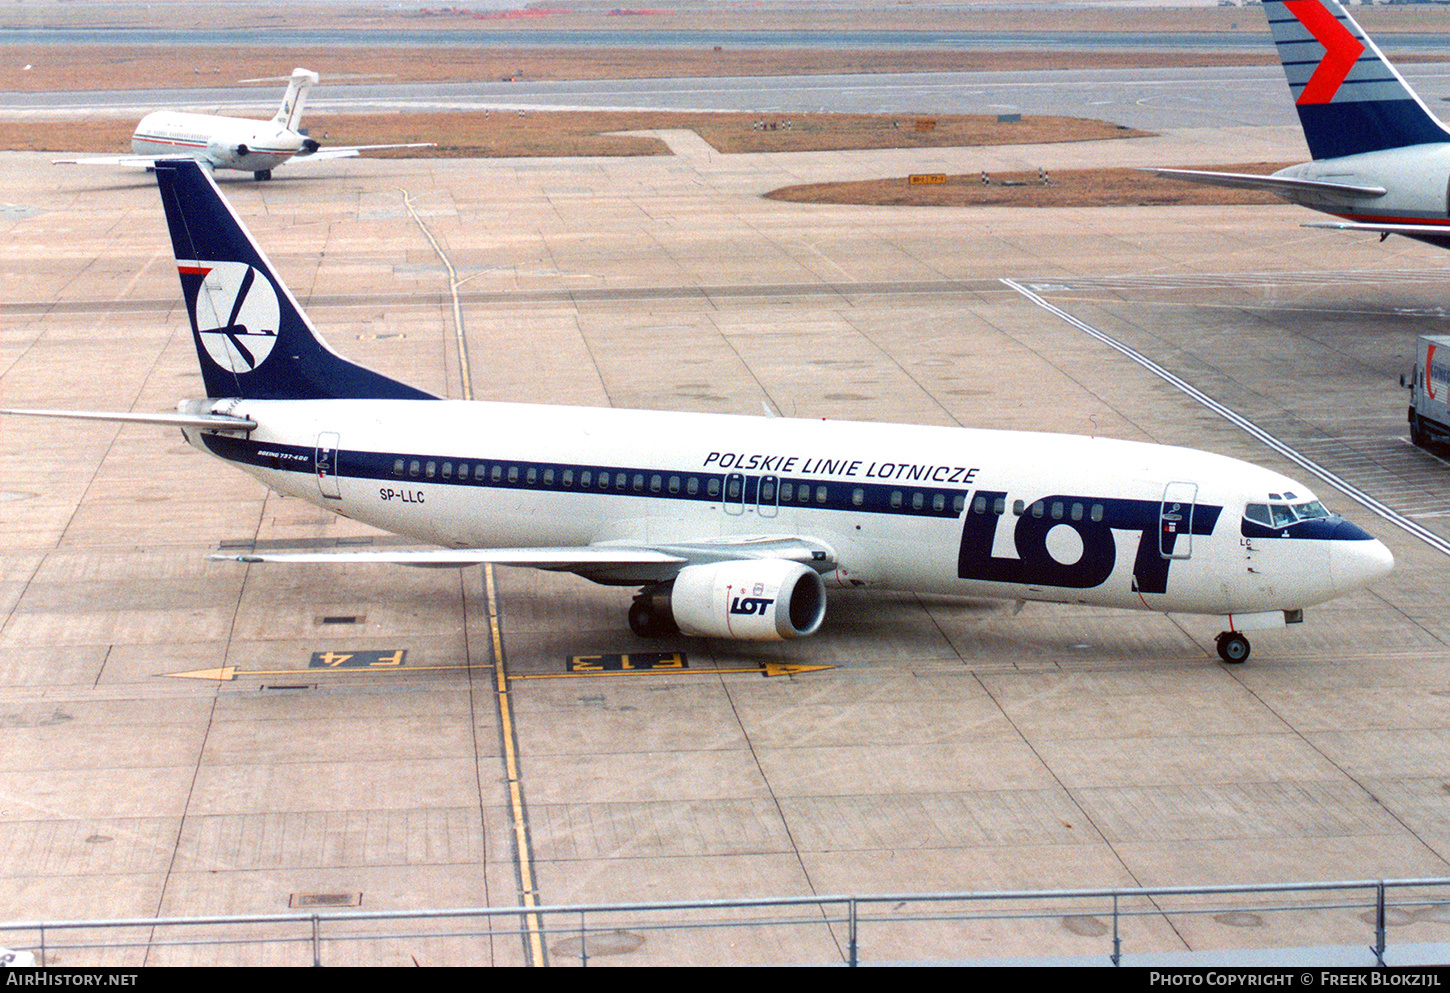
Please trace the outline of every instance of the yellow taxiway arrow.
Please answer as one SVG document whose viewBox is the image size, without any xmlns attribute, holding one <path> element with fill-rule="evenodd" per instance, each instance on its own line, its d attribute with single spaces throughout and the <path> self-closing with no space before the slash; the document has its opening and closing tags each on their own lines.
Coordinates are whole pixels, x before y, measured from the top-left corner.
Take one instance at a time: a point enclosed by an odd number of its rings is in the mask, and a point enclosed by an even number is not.
<svg viewBox="0 0 1450 993">
<path fill-rule="evenodd" d="M 384 672 L 398 673 L 440 671 L 466 671 L 472 669 L 491 669 L 493 665 L 442 665 L 434 666 L 366 667 L 348 668 L 313 667 L 302 669 L 272 670 L 240 670 L 235 666 L 224 666 L 215 668 L 162 674 L 170 678 L 183 678 L 200 680 L 233 681 L 239 677 L 286 675 L 303 675 Z M 790 663 L 764 663 L 759 666 L 698 669 L 639 670 L 631 672 L 583 672 L 509 675 L 509 680 L 568 678 L 613 675 L 641 675 L 666 673 L 679 675 L 736 674 L 755 674 L 767 677 L 793 675 L 834 669 L 833 665 L 813 665 Z"/>
</svg>

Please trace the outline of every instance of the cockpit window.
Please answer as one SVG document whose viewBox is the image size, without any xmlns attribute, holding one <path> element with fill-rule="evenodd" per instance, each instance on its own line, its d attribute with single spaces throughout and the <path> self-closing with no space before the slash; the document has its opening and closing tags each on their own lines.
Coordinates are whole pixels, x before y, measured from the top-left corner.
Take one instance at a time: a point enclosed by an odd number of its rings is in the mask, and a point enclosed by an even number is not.
<svg viewBox="0 0 1450 993">
<path fill-rule="evenodd" d="M 1268 527 L 1274 526 L 1267 504 L 1248 504 L 1245 510 L 1245 517 L 1250 520 Z"/>
<path fill-rule="evenodd" d="M 1300 520 L 1310 520 L 1326 518 L 1331 516 L 1321 503 L 1312 500 L 1303 503 L 1295 504 L 1292 508 Z"/>
<path fill-rule="evenodd" d="M 1296 520 L 1294 513 L 1289 506 L 1281 504 L 1271 504 L 1270 509 L 1273 519 L 1273 523 L 1275 527 L 1285 526 L 1294 523 Z"/>
</svg>

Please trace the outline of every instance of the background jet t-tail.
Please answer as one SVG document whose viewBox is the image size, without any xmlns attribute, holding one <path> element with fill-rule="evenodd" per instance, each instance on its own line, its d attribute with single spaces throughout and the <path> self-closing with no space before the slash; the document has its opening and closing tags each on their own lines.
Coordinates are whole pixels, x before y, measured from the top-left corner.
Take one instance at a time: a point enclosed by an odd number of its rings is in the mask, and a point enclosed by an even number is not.
<svg viewBox="0 0 1450 993">
<path fill-rule="evenodd" d="M 1450 134 L 1337 0 L 1264 0 L 1265 11 L 1313 161 L 1288 167 L 1269 176 L 1162 168 L 1156 174 L 1203 184 L 1269 190 L 1289 201 L 1340 218 L 1305 226 L 1378 232 L 1383 237 L 1400 234 L 1450 249 Z"/>
</svg>

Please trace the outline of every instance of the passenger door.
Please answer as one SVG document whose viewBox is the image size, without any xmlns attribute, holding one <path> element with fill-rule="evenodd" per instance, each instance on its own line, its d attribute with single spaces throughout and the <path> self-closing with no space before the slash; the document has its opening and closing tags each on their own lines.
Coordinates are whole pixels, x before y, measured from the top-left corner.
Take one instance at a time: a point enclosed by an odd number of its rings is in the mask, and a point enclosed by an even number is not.
<svg viewBox="0 0 1450 993">
<path fill-rule="evenodd" d="M 1160 510 L 1159 549 L 1161 557 L 1165 559 L 1190 559 L 1192 552 L 1192 522 L 1198 487 L 1196 483 L 1176 481 L 1166 485 Z"/>
<path fill-rule="evenodd" d="M 315 453 L 315 470 L 321 495 L 328 499 L 341 499 L 338 477 L 339 452 L 340 438 L 338 434 L 333 432 L 323 432 L 318 435 Z"/>
</svg>

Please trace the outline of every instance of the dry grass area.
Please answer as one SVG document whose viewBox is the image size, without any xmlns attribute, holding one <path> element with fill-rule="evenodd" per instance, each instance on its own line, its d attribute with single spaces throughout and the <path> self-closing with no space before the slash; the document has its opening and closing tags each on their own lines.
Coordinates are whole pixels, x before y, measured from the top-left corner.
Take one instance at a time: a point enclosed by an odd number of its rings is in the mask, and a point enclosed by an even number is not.
<svg viewBox="0 0 1450 993">
<path fill-rule="evenodd" d="M 232 86 L 242 79 L 285 75 L 298 65 L 321 73 L 322 82 L 488 82 L 512 79 L 559 80 L 968 71 L 1016 71 L 1086 68 L 1167 68 L 1215 65 L 1271 65 L 1277 61 L 1272 52 L 1187 53 L 1183 52 L 1141 52 L 828 50 L 643 48 L 437 47 L 342 47 L 323 50 L 298 46 L 236 47 L 186 46 L 164 50 L 138 46 L 92 45 L 8 45 L 0 62 L 0 92 L 48 92 Z M 273 84 L 280 100 L 281 83 Z"/>
<path fill-rule="evenodd" d="M 910 184 L 909 176 L 856 182 L 810 184 L 781 188 L 766 195 L 773 199 L 802 203 L 895 206 L 943 206 L 1086 207 L 1274 204 L 1284 202 L 1272 193 L 1200 185 L 1161 178 L 1140 169 L 1112 168 L 1051 172 L 1046 186 L 1037 172 L 992 173 L 985 185 L 980 174 L 948 176 L 942 184 Z M 1247 163 L 1183 166 L 1191 169 L 1268 174 L 1291 163 Z"/>
<path fill-rule="evenodd" d="M 378 114 L 374 115 L 318 114 L 308 119 L 309 132 L 325 144 L 348 145 L 432 141 L 439 147 L 372 154 L 417 157 L 524 157 L 603 156 L 668 154 L 667 146 L 656 138 L 612 132 L 670 129 L 692 129 L 722 153 L 804 151 L 1025 144 L 1143 136 L 1147 133 L 1087 118 L 1027 117 L 1016 123 L 999 123 L 995 117 L 972 115 L 935 116 L 930 131 L 917 131 L 917 118 L 838 114 L 764 118 L 751 114 L 703 114 L 660 112 L 503 112 Z M 128 151 L 134 121 L 103 120 L 91 122 L 0 122 L 0 148 L 33 151 L 111 153 Z"/>
</svg>

